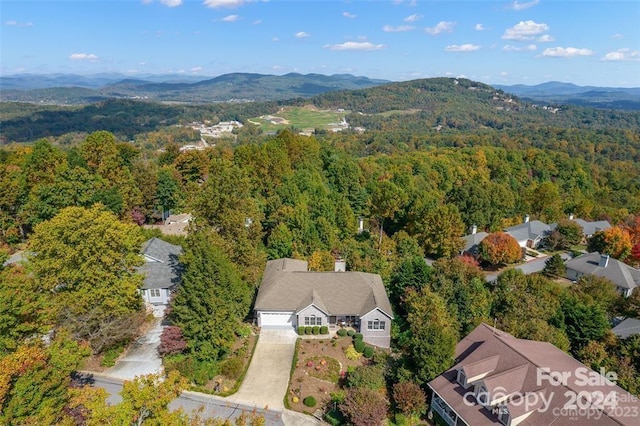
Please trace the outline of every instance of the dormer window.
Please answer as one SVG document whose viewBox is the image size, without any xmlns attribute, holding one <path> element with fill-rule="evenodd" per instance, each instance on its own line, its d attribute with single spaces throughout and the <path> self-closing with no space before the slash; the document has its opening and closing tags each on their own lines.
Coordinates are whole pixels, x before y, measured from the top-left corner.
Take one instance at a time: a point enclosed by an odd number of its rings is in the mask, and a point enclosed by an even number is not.
<svg viewBox="0 0 640 426">
<path fill-rule="evenodd" d="M 490 397 L 489 393 L 485 387 L 484 386 L 480 386 L 477 391 L 476 394 L 476 399 L 478 403 L 484 406 L 488 406 L 490 401 Z"/>
<path fill-rule="evenodd" d="M 504 426 L 509 426 L 510 422 L 510 414 L 508 410 L 507 406 L 503 405 L 499 407 L 498 421 L 499 420 Z"/>
<path fill-rule="evenodd" d="M 464 387 L 468 386 L 467 385 L 466 380 L 466 375 L 462 368 L 460 368 L 457 373 L 457 382 Z"/>
</svg>

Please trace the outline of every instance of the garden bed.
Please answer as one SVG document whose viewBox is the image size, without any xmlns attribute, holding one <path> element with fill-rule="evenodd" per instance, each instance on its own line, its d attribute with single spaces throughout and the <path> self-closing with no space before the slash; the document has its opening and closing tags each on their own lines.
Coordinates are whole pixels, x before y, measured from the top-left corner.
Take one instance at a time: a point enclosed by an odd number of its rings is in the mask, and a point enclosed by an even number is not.
<svg viewBox="0 0 640 426">
<path fill-rule="evenodd" d="M 345 354 L 345 349 L 354 345 L 350 336 L 338 337 L 331 339 L 299 339 L 297 345 L 297 359 L 293 359 L 295 363 L 292 367 L 288 392 L 285 398 L 287 407 L 295 411 L 302 412 L 310 414 L 323 407 L 331 400 L 331 393 L 339 391 L 342 378 L 349 367 L 356 367 L 364 364 L 368 361 L 363 357 L 357 360 L 348 360 Z M 313 407 L 307 407 L 303 402 L 306 397 L 313 397 L 317 404 Z"/>
</svg>

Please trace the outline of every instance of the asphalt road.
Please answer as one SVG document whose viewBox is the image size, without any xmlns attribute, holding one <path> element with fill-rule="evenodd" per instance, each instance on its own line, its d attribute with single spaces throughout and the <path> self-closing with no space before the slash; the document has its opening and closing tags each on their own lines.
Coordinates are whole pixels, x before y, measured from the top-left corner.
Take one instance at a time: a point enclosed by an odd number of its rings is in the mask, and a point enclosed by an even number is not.
<svg viewBox="0 0 640 426">
<path fill-rule="evenodd" d="M 169 405 L 170 410 L 176 410 L 181 408 L 184 412 L 189 414 L 201 410 L 200 415 L 204 418 L 218 418 L 229 419 L 233 421 L 244 413 L 250 413 L 254 412 L 265 417 L 265 426 L 282 426 L 285 424 L 282 418 L 284 414 L 278 410 L 267 410 L 227 400 L 223 398 L 205 394 L 186 391 Z M 85 383 L 105 389 L 109 394 L 107 402 L 111 404 L 117 404 L 123 400 L 119 394 L 122 389 L 123 380 L 91 373 L 83 373 Z"/>
<path fill-rule="evenodd" d="M 513 269 L 519 269 L 526 275 L 535 273 L 540 272 L 544 269 L 546 261 L 550 256 L 545 256 L 543 257 L 534 259 L 519 265 L 513 267 Z M 495 281 L 500 273 L 504 271 L 502 271 L 486 275 L 486 281 L 488 282 Z M 572 257 L 566 253 L 562 253 L 561 256 L 564 262 Z"/>
</svg>

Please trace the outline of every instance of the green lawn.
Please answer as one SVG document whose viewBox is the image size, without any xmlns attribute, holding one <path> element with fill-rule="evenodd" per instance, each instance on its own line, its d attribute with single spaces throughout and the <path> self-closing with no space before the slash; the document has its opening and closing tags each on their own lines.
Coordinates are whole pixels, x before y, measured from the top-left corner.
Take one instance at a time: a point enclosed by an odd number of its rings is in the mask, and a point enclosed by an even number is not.
<svg viewBox="0 0 640 426">
<path fill-rule="evenodd" d="M 289 123 L 283 124 L 273 124 L 263 117 L 250 118 L 250 122 L 259 123 L 263 131 L 275 131 L 293 126 L 293 127 L 304 130 L 312 130 L 316 128 L 324 129 L 328 129 L 331 123 L 340 123 L 345 116 L 345 112 L 318 110 L 306 107 L 285 107 L 279 112 L 271 116 L 284 119 Z"/>
</svg>

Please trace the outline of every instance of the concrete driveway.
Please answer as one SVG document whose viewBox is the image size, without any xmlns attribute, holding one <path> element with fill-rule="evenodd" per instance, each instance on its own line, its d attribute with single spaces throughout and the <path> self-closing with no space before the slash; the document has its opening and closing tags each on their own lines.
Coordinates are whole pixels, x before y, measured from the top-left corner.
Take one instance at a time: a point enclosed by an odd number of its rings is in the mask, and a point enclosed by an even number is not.
<svg viewBox="0 0 640 426">
<path fill-rule="evenodd" d="M 260 408 L 265 408 L 284 409 L 283 399 L 287 390 L 297 335 L 291 326 L 286 328 L 262 328 L 258 342 L 251 362 L 240 389 L 228 399 L 254 405 Z"/>
<path fill-rule="evenodd" d="M 129 347 L 128 351 L 121 356 L 113 367 L 107 370 L 104 374 L 113 377 L 128 380 L 132 379 L 137 376 L 151 374 L 159 374 L 163 372 L 162 362 L 157 352 L 157 348 L 160 342 L 160 336 L 164 327 L 162 324 L 164 313 L 164 306 L 154 309 L 154 325 L 145 335 L 140 337 Z"/>
</svg>

